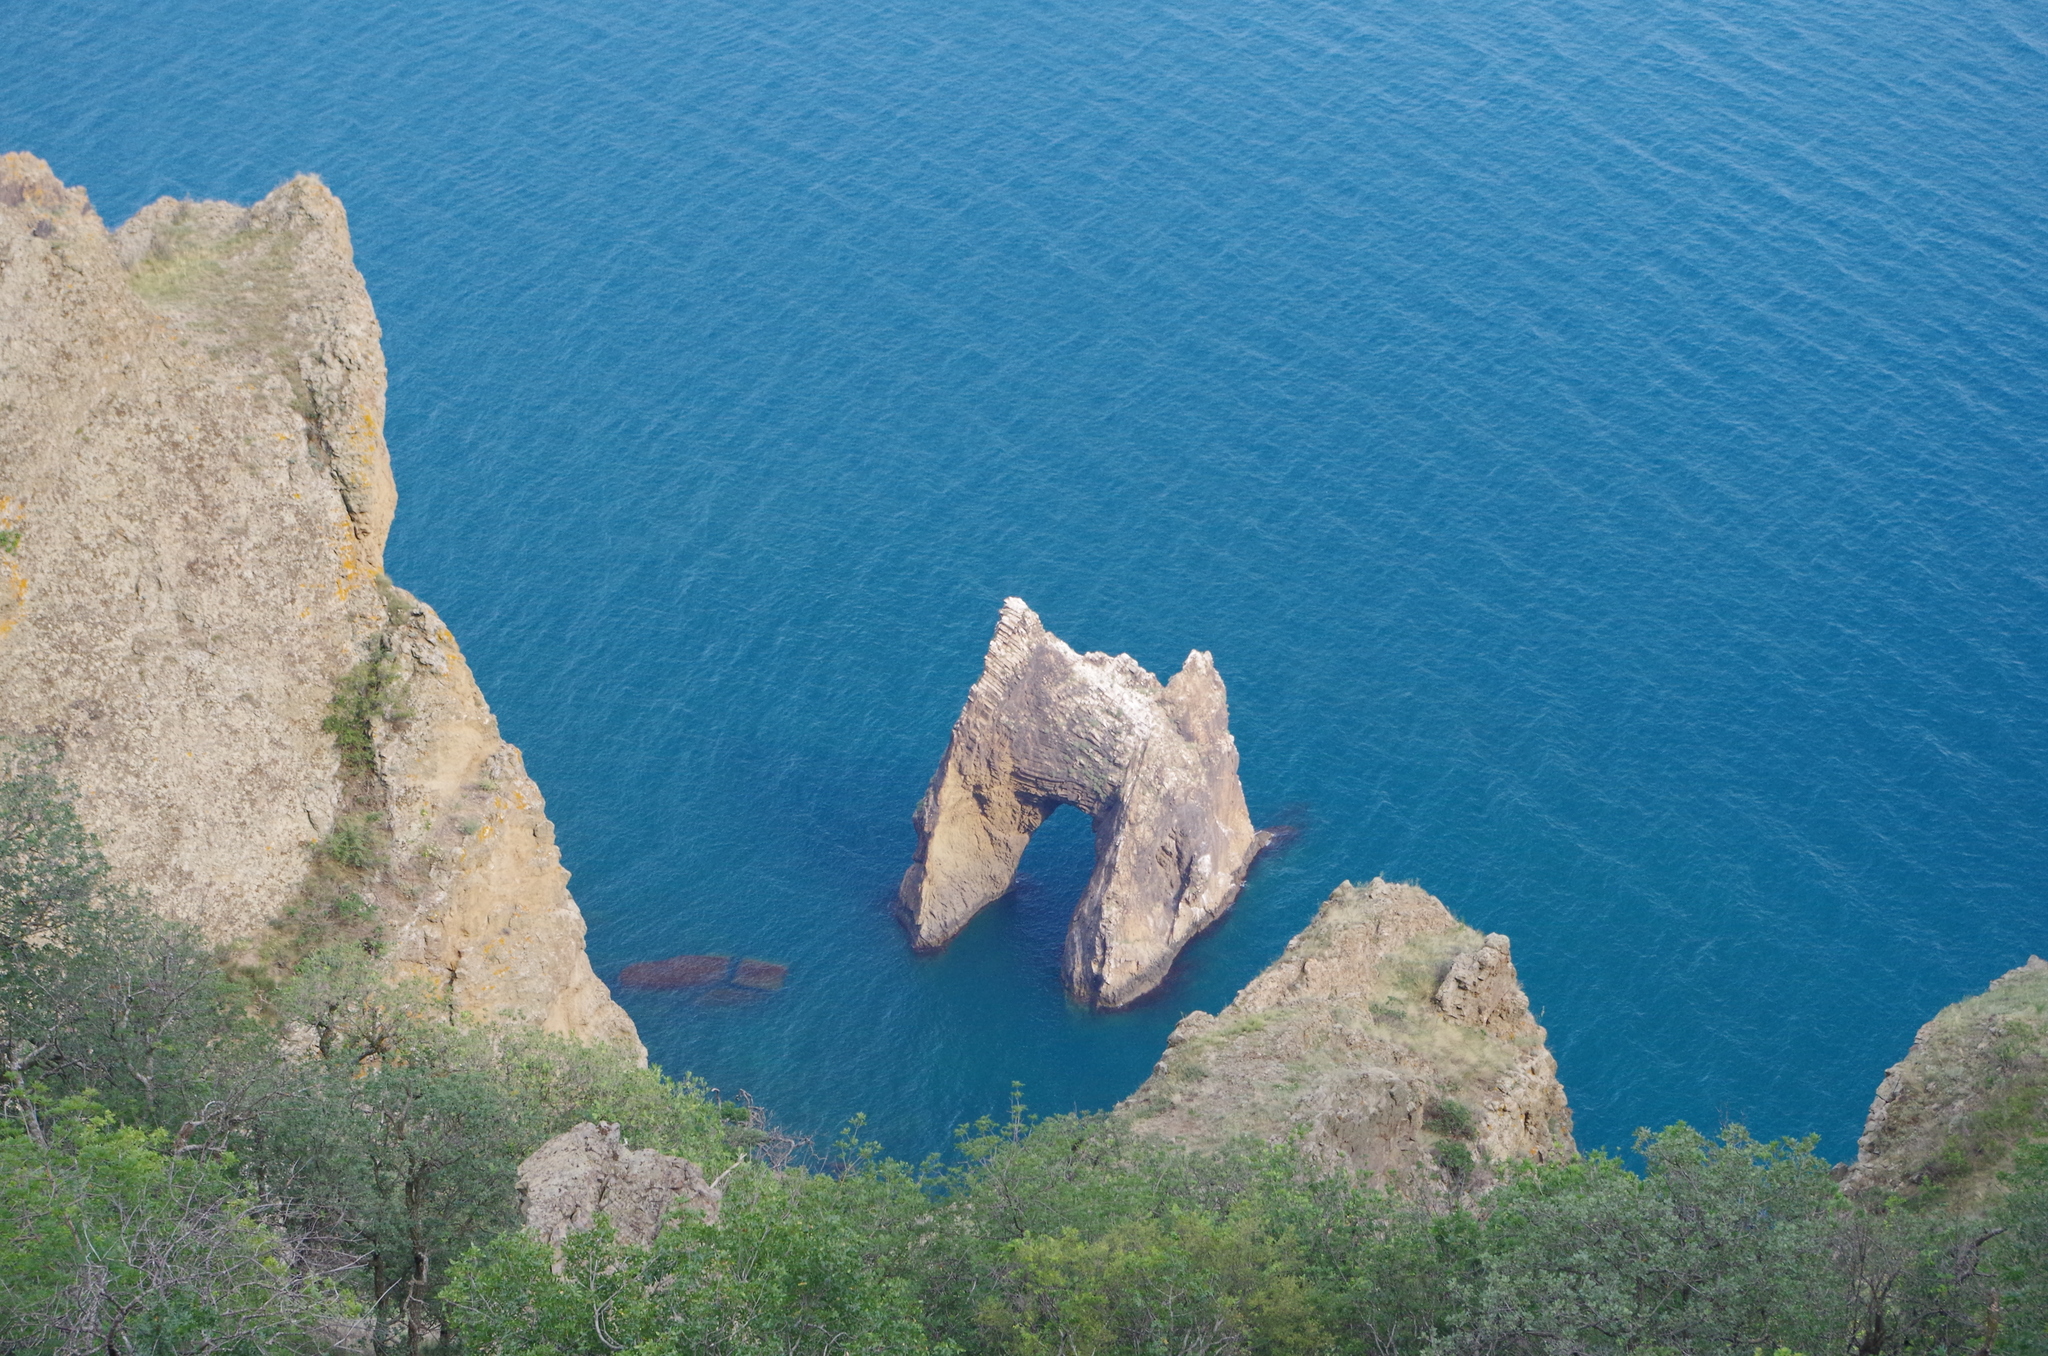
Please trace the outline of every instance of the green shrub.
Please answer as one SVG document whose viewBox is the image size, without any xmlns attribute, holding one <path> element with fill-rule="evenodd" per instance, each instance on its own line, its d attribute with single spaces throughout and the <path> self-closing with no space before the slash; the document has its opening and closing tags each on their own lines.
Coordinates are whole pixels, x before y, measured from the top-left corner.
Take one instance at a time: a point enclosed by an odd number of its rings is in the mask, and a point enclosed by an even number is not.
<svg viewBox="0 0 2048 1356">
<path fill-rule="evenodd" d="M 332 736 L 346 772 L 362 775 L 374 774 L 376 766 L 374 722 L 404 720 L 411 714 L 404 704 L 404 694 L 399 669 L 382 639 L 372 655 L 353 666 L 337 683 L 321 728 Z"/>
<path fill-rule="evenodd" d="M 1465 1144 L 1450 1139 L 1439 1139 L 1432 1145 L 1432 1159 L 1445 1174 L 1452 1188 L 1461 1190 L 1470 1185 L 1478 1167 L 1474 1156 Z"/>
<path fill-rule="evenodd" d="M 378 817 L 372 814 L 363 813 L 339 816 L 331 830 L 315 848 L 316 855 L 351 871 L 367 871 L 381 863 L 382 835 L 379 830 Z"/>
<path fill-rule="evenodd" d="M 74 1099 L 45 1107 L 38 1136 L 0 1121 L 0 1219 L 7 1221 L 0 1253 L 0 1310 L 9 1316 L 0 1344 L 10 1353 L 277 1351 L 313 1337 L 320 1323 L 348 1311 L 325 1276 L 299 1263 L 299 1242 L 265 1218 L 266 1213 L 239 1188 L 226 1160 L 178 1153 L 169 1134 L 123 1126 L 88 1102 Z"/>
<path fill-rule="evenodd" d="M 344 924 L 365 922 L 375 917 L 376 911 L 375 906 L 363 898 L 360 893 L 350 892 L 335 900 L 330 907 L 331 914 L 338 921 Z"/>
<path fill-rule="evenodd" d="M 1459 1100 L 1448 1098 L 1435 1098 L 1427 1104 L 1423 1119 L 1423 1127 L 1433 1134 L 1451 1139 L 1468 1140 L 1474 1138 L 1477 1132 L 1476 1120 L 1471 1110 Z"/>
</svg>

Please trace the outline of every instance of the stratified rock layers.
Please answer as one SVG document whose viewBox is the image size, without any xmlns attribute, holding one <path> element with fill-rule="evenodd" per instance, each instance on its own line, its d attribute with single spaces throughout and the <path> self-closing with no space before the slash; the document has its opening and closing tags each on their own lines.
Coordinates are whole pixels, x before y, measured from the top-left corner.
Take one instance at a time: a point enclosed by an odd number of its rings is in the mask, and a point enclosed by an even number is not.
<svg viewBox="0 0 2048 1356">
<path fill-rule="evenodd" d="M 396 498 L 383 433 L 385 375 L 377 322 L 352 256 L 343 205 L 314 178 L 295 178 L 252 207 L 159 200 L 110 236 L 79 189 L 64 187 L 40 159 L 0 155 L 0 734 L 54 743 L 111 862 L 165 911 L 224 943 L 250 939 L 293 901 L 309 871 L 309 847 L 366 804 L 383 823 L 389 862 L 376 904 L 396 966 L 448 984 L 458 1007 L 639 1049 L 633 1025 L 593 973 L 540 793 L 497 726 L 450 633 L 428 607 L 388 584 L 381 561 Z M 374 768 L 349 772 L 324 721 L 343 675 L 382 655 L 404 693 L 405 718 L 373 721 Z"/>
<path fill-rule="evenodd" d="M 1185 944 L 1230 907 L 1264 838 L 1252 828 L 1237 774 L 1238 754 L 1229 732 L 1225 688 L 1209 654 L 1195 651 L 1165 686 L 1127 655 L 1080 654 L 1048 632 L 1022 599 L 1006 599 L 981 673 L 956 723 L 948 750 L 914 815 L 919 847 L 899 890 L 897 912 L 918 949 L 943 947 L 979 910 L 1005 893 L 1032 832 L 1061 804 L 1073 804 L 1094 818 L 1096 866 L 1067 932 L 1063 963 L 1066 987 L 1076 1000 L 1107 1008 L 1126 1006 L 1158 985 Z"/>
<path fill-rule="evenodd" d="M 1349 1169 L 1391 1189 L 1422 1198 L 1485 1187 L 1505 1163 L 1566 1159 L 1574 1154 L 1570 1113 L 1554 1062 L 1516 974 L 1507 937 L 1466 928 L 1436 899 L 1415 886 L 1375 880 L 1363 888 L 1345 882 L 1326 900 L 1314 921 L 1218 1015 L 1193 1011 L 1176 1027 L 1152 1076 L 1120 1108 L 1141 1130 L 1194 1146 L 1215 1147 L 1241 1135 L 1276 1141 L 1300 1135 L 1303 1152 L 1328 1167 Z"/>
</svg>

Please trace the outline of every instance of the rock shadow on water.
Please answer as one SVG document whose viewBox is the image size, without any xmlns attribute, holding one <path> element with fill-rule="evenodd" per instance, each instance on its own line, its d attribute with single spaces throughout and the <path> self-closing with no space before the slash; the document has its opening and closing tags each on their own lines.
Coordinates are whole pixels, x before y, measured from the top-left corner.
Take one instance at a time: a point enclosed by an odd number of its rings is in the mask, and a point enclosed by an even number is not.
<svg viewBox="0 0 2048 1356">
<path fill-rule="evenodd" d="M 620 971 L 617 982 L 621 988 L 686 993 L 694 1006 L 722 1008 L 742 1006 L 761 1001 L 784 987 L 789 967 L 755 958 L 718 955 L 682 955 L 659 960 L 630 963 Z"/>
</svg>

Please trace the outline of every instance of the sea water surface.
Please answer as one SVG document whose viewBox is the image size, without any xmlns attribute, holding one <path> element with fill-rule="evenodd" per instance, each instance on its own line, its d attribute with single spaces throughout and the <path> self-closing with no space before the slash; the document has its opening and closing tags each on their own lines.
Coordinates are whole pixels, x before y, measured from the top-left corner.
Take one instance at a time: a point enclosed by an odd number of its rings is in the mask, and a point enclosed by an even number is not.
<svg viewBox="0 0 2048 1356">
<path fill-rule="evenodd" d="M 549 800 L 599 973 L 681 952 L 749 955 L 789 966 L 784 989 L 749 1005 L 623 992 L 654 1056 L 826 1139 L 854 1113 L 895 1153 L 921 1154 L 1022 1085 L 1037 1112 L 1108 1106 L 1137 1086 L 1181 1013 L 1227 1002 L 1345 877 L 1417 880 L 1477 927 L 1510 933 L 1588 1145 L 1624 1145 L 1637 1125 L 1737 1120 L 1848 1156 L 1875 1083 L 1931 1013 L 2048 946 L 2047 469 L 2048 9 L 2000 0 L 571 0 L 305 5 L 279 0 L 79 0 L 8 7 L 0 47 L 0 141 L 44 155 L 113 222 L 160 194 L 252 200 L 295 171 L 317 171 L 345 200 L 391 359 L 390 439 L 402 498 L 389 569 L 443 612 Z M 1119 1016 L 1076 1011 L 1058 987 L 1058 939 L 1090 865 L 1086 820 L 1065 811 L 1030 850 L 1018 887 L 937 958 L 912 958 L 886 907 L 913 845 L 908 822 L 1006 594 L 1022 594 L 1076 647 L 1128 652 L 1164 676 L 1202 647 L 1225 675 L 1254 818 L 1300 829 L 1153 1001 Z"/>
</svg>

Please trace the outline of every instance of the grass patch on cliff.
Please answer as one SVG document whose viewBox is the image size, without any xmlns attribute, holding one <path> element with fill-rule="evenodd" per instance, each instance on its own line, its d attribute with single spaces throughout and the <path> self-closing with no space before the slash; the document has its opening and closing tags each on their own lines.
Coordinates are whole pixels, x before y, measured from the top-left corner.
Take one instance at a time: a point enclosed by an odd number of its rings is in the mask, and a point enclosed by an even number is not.
<svg viewBox="0 0 2048 1356">
<path fill-rule="evenodd" d="M 321 726 L 333 739 L 346 773 L 372 777 L 376 771 L 375 723 L 396 722 L 410 718 L 403 681 L 387 642 L 380 637 L 372 654 L 352 667 L 337 683 Z"/>
<path fill-rule="evenodd" d="M 377 816 L 370 814 L 341 815 L 333 828 L 315 847 L 315 856 L 345 871 L 362 872 L 374 869 L 384 861 L 384 845 L 388 835 L 383 833 Z"/>
<path fill-rule="evenodd" d="M 1983 1079 L 1990 1096 L 1949 1136 L 1923 1170 L 1921 1189 L 1911 1199 L 1922 1208 L 1953 1208 L 1952 1197 L 1961 1196 L 1966 1203 L 1995 1190 L 1991 1185 L 2000 1171 L 2010 1166 L 2021 1148 L 2048 1135 L 2048 1051 L 2035 1032 L 2036 1040 L 2029 1044 L 2010 1035 L 1994 1050 L 1998 1069 Z"/>
<path fill-rule="evenodd" d="M 171 307 L 224 290 L 225 273 L 217 246 L 191 245 L 191 232 L 184 232 L 174 240 L 159 240 L 157 248 L 136 263 L 129 272 L 130 284 L 139 296 L 154 304 Z"/>
<path fill-rule="evenodd" d="M 378 772 L 377 737 L 379 724 L 401 722 L 411 717 L 402 675 L 387 638 L 379 635 L 369 654 L 338 678 L 320 727 L 332 738 L 341 764 L 344 805 L 327 832 L 310 850 L 307 873 L 296 898 L 271 920 L 271 931 L 258 948 L 262 963 L 250 977 L 272 985 L 295 972 L 308 956 L 336 945 L 357 948 L 372 956 L 380 955 L 386 939 L 378 902 L 380 884 L 387 887 L 392 833 Z"/>
<path fill-rule="evenodd" d="M 261 950 L 271 983 L 297 972 L 307 957 L 336 946 L 350 947 L 373 957 L 381 955 L 386 940 L 375 896 L 376 877 L 388 858 L 390 838 L 379 815 L 368 811 L 340 815 L 331 830 L 312 848 L 308 872 L 297 898 L 271 920 L 271 931 Z"/>
</svg>

